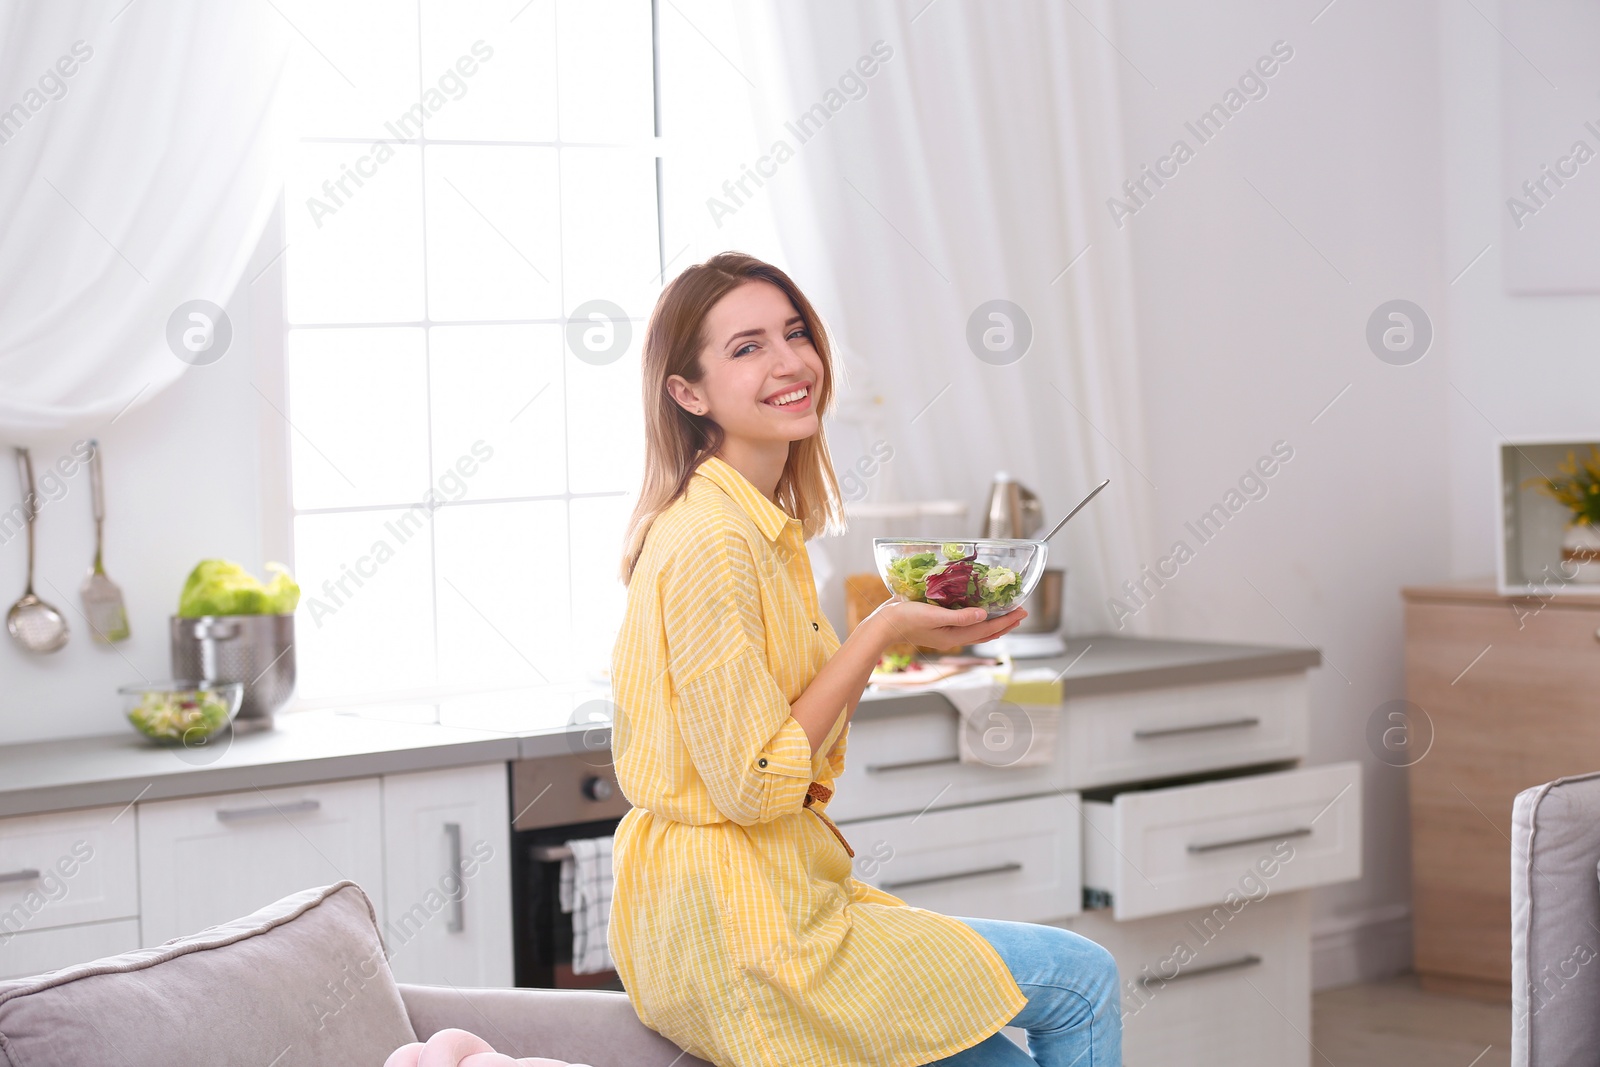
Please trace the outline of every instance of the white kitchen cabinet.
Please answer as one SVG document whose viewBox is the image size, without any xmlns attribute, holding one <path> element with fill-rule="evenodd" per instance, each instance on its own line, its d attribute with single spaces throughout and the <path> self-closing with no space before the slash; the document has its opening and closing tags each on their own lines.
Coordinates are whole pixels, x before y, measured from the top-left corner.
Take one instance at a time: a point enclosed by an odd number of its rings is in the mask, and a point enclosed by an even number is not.
<svg viewBox="0 0 1600 1067">
<path fill-rule="evenodd" d="M 1175 787 L 1121 792 L 1108 802 L 1085 802 L 1084 885 L 1107 895 L 1117 919 L 1137 918 L 1221 902 L 1248 871 L 1264 878 L 1270 869 L 1274 887 L 1280 892 L 1349 880 L 1361 876 L 1361 766 L 1352 761 L 1274 773 L 1255 774 Z"/>
<path fill-rule="evenodd" d="M 1082 790 L 1119 783 L 1155 780 L 1210 770 L 1301 759 L 1306 753 L 1309 729 L 1309 682 L 1304 672 L 1073 697 L 1063 703 L 1059 768 L 1063 787 Z"/>
<path fill-rule="evenodd" d="M 494 764 L 383 776 L 382 803 L 384 852 L 383 933 L 393 974 L 404 983 L 511 987 L 513 980 L 510 820 L 507 765 Z"/>
<path fill-rule="evenodd" d="M 375 777 L 142 803 L 137 804 L 141 942 L 147 947 L 241 917 L 290 893 L 348 878 L 358 883 L 377 904 L 383 899 L 383 844 L 379 779 Z"/>
<path fill-rule="evenodd" d="M 1050 764 L 996 768 L 960 762 L 956 750 L 958 718 L 954 708 L 868 718 L 852 724 L 846 766 L 828 810 L 857 852 L 855 875 L 916 905 L 949 914 L 1048 923 L 1081 932 L 1113 952 L 1122 980 L 1126 1063 L 1131 1067 L 1306 1067 L 1311 1060 L 1309 888 L 1359 877 L 1361 858 L 1361 768 L 1357 762 L 1305 767 L 1310 712 L 1305 671 L 1276 669 L 1262 674 L 1069 695 L 1062 705 L 1058 747 Z M 1215 663 L 1217 645 L 1196 658 Z"/>
<path fill-rule="evenodd" d="M 903 899 L 907 904 L 951 915 L 1035 922 L 1076 914 L 1080 909 L 1080 825 L 1076 794 L 1053 793 L 1047 796 L 928 811 L 920 814 L 838 823 L 855 852 L 854 877 Z"/>
<path fill-rule="evenodd" d="M 514 983 L 508 766 L 501 762 L 125 804 L 0 819 L 0 979 L 36 974 L 166 941 L 242 917 L 289 894 L 347 879 L 359 884 L 372 902 L 396 978 L 404 982 L 509 987 Z"/>
<path fill-rule="evenodd" d="M 1303 892 L 1274 893 L 1271 881 L 1262 881 L 1231 908 L 1222 906 L 1131 921 L 1117 921 L 1101 908 L 1055 924 L 1076 931 L 1108 948 L 1117 961 L 1122 992 L 1124 1067 L 1172 1067 L 1176 1065 L 1215 1065 L 1229 1067 L 1310 1067 L 1314 1056 L 1310 1043 L 1310 894 Z"/>
<path fill-rule="evenodd" d="M 56 813 L 0 819 L 0 970 L 5 969 L 10 936 L 66 925 L 136 917 L 138 913 L 135 849 L 135 818 L 126 804 Z"/>
<path fill-rule="evenodd" d="M 140 948 L 138 918 L 88 923 L 29 931 L 8 937 L 0 935 L 0 980 L 38 975 L 72 965 L 126 952 Z"/>
<path fill-rule="evenodd" d="M 1050 764 L 997 766 L 959 761 L 957 717 L 948 710 L 935 710 L 877 718 L 859 717 L 850 722 L 845 775 L 829 805 L 828 814 L 836 821 L 919 813 L 932 804 L 947 807 L 1035 794 L 1057 795 L 1058 770 Z"/>
</svg>

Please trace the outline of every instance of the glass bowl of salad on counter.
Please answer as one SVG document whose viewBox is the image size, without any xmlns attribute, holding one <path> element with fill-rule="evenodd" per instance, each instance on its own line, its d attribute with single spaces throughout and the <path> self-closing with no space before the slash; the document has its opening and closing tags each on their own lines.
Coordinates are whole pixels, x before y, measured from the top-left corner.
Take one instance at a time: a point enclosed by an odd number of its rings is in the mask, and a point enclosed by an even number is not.
<svg viewBox="0 0 1600 1067">
<path fill-rule="evenodd" d="M 990 619 L 1005 614 L 1022 604 L 1038 583 L 1045 569 L 1048 550 L 1046 542 L 1024 539 L 984 539 L 952 541 L 900 538 L 873 538 L 873 548 L 878 570 L 891 594 L 952 609 L 984 607 Z"/>
<path fill-rule="evenodd" d="M 174 680 L 125 686 L 119 689 L 128 719 L 140 733 L 158 743 L 191 746 L 203 743 L 228 725 L 240 709 L 243 695 L 243 683 Z"/>
</svg>

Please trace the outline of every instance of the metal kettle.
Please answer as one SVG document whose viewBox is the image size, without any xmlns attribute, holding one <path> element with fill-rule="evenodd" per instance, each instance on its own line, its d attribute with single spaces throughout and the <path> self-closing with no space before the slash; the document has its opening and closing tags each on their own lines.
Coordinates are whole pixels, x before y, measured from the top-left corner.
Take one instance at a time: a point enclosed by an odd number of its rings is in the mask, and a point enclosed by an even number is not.
<svg viewBox="0 0 1600 1067">
<path fill-rule="evenodd" d="M 1030 538 L 1044 527 L 1043 509 L 1037 496 L 1014 480 L 1004 471 L 998 471 L 990 491 L 979 536 L 985 538 Z"/>
<path fill-rule="evenodd" d="M 1034 493 L 1012 479 L 1006 471 L 998 471 L 991 488 L 979 535 L 984 538 L 1027 538 L 1036 536 L 1045 526 L 1042 504 Z M 1029 614 L 1014 630 L 1015 634 L 1052 634 L 1060 628 L 1065 568 L 1047 567 L 1028 606 Z"/>
</svg>

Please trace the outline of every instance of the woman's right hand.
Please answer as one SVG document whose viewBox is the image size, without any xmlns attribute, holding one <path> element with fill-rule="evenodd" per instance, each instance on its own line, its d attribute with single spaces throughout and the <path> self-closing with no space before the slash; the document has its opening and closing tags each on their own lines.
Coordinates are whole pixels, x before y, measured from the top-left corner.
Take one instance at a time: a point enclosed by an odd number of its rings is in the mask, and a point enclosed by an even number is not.
<svg viewBox="0 0 1600 1067">
<path fill-rule="evenodd" d="M 999 617 L 988 619 L 984 608 L 949 609 L 934 604 L 912 601 L 897 595 L 882 604 L 868 616 L 867 622 L 877 622 L 884 646 L 902 641 L 946 651 L 994 639 L 1014 629 L 1029 613 L 1021 606 Z"/>
</svg>

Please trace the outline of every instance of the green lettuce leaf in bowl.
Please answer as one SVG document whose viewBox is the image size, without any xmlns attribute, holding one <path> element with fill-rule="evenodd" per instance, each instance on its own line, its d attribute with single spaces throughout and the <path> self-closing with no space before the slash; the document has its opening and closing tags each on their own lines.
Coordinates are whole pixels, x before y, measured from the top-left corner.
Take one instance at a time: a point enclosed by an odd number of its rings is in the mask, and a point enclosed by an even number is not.
<svg viewBox="0 0 1600 1067">
<path fill-rule="evenodd" d="M 926 577 L 928 572 L 941 564 L 939 556 L 931 551 L 904 556 L 893 560 L 888 569 L 887 576 L 893 592 L 912 600 L 926 601 Z"/>
<path fill-rule="evenodd" d="M 267 569 L 273 576 L 265 585 L 238 564 L 227 560 L 202 560 L 188 576 L 181 593 L 177 615 L 184 618 L 221 615 L 293 614 L 298 604 L 301 591 L 285 567 L 277 563 L 267 563 Z"/>
</svg>

